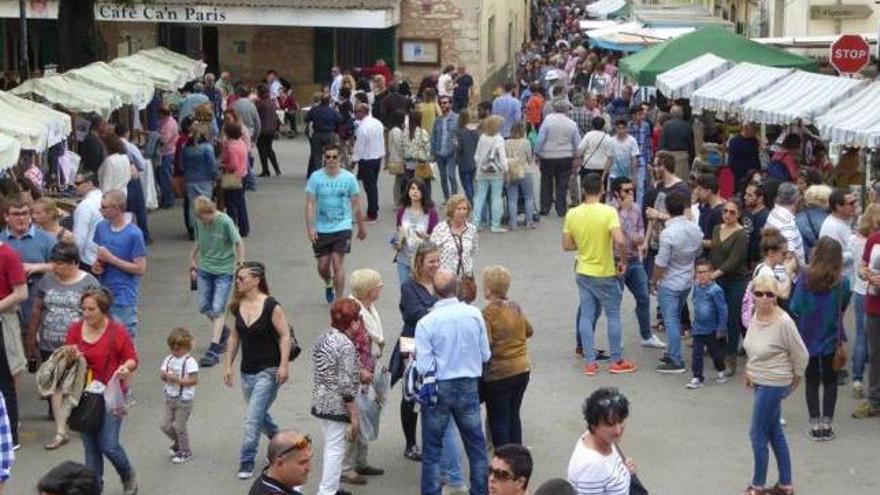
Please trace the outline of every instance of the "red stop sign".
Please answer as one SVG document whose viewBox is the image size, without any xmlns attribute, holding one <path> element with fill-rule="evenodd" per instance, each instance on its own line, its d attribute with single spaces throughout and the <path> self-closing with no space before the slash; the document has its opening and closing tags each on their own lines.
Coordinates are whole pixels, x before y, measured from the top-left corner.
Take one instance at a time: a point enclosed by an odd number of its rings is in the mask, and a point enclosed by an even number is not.
<svg viewBox="0 0 880 495">
<path fill-rule="evenodd" d="M 830 62 L 841 74 L 852 74 L 857 73 L 870 62 L 870 49 L 868 43 L 862 36 L 853 34 L 846 34 L 840 36 L 837 40 L 832 43 L 830 47 Z"/>
</svg>

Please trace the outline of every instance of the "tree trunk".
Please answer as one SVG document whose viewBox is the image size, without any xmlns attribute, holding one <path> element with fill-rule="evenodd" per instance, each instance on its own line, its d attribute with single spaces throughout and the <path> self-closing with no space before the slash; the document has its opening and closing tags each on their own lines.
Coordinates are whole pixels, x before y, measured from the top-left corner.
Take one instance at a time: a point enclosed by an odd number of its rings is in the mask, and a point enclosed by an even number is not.
<svg viewBox="0 0 880 495">
<path fill-rule="evenodd" d="M 95 0 L 59 0 L 58 14 L 60 71 L 62 72 L 87 65 L 101 59 L 102 51 L 102 45 L 100 40 L 94 15 L 94 8 Z"/>
</svg>

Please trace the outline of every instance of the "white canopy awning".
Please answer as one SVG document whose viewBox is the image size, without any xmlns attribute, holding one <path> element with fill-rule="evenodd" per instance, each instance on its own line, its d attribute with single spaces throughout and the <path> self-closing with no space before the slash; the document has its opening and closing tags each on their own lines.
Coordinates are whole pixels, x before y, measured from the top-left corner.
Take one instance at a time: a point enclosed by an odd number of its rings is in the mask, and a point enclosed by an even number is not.
<svg viewBox="0 0 880 495">
<path fill-rule="evenodd" d="M 717 77 L 692 93 L 690 101 L 693 110 L 696 114 L 705 111 L 713 111 L 719 113 L 738 114 L 743 103 L 748 99 L 793 72 L 794 69 L 774 68 L 743 62 Z"/>
<path fill-rule="evenodd" d="M 854 94 L 849 98 L 831 108 L 828 112 L 816 118 L 815 123 L 824 139 L 830 140 L 832 142 L 852 146 L 876 148 L 880 146 L 880 83 L 872 83 Z"/>
<path fill-rule="evenodd" d="M 183 71 L 187 74 L 187 81 L 192 80 L 200 77 L 204 75 L 207 65 L 200 60 L 193 59 L 163 47 L 158 47 L 150 49 L 144 50 L 137 53 L 153 59 L 159 62 L 164 63 Z"/>
<path fill-rule="evenodd" d="M 12 167 L 17 164 L 19 158 L 21 146 L 18 140 L 12 137 L 0 134 L 0 170 L 5 170 Z"/>
<path fill-rule="evenodd" d="M 583 19 L 579 21 L 579 25 L 582 30 L 586 31 L 605 28 L 612 27 L 618 23 L 618 21 L 612 20 L 597 20 Z"/>
<path fill-rule="evenodd" d="M 733 62 L 710 53 L 706 53 L 692 60 L 660 74 L 656 78 L 656 87 L 666 96 L 673 99 L 690 98 L 694 91 L 708 82 L 734 67 Z"/>
<path fill-rule="evenodd" d="M 97 113 L 105 117 L 109 116 L 112 111 L 122 106 L 123 103 L 118 93 L 99 88 L 90 83 L 84 82 L 61 75 L 30 79 L 10 91 L 16 95 L 22 96 L 29 95 L 35 95 L 49 102 L 79 113 Z"/>
<path fill-rule="evenodd" d="M 4 92 L 0 91 L 0 133 L 15 138 L 20 144 L 21 148 L 40 152 L 47 148 L 56 144 L 66 138 L 72 132 L 72 124 L 70 116 L 41 104 Z"/>
<path fill-rule="evenodd" d="M 836 103 L 841 102 L 867 84 L 868 80 L 860 80 L 796 71 L 750 99 L 743 105 L 742 114 L 746 120 L 768 124 L 779 125 L 789 124 L 799 120 L 809 123 Z"/>
<path fill-rule="evenodd" d="M 103 62 L 97 62 L 87 66 L 64 73 L 65 76 L 74 79 L 93 85 L 98 88 L 117 94 L 120 98 L 123 104 L 132 105 L 139 109 L 144 109 L 153 96 L 154 90 L 153 84 L 131 74 L 130 72 L 115 68 Z"/>
<path fill-rule="evenodd" d="M 586 10 L 589 16 L 600 19 L 604 19 L 622 9 L 626 6 L 626 0 L 599 0 L 599 1 L 589 5 L 587 5 Z"/>
<path fill-rule="evenodd" d="M 190 71 L 186 70 L 181 70 L 162 63 L 139 52 L 130 56 L 118 58 L 109 63 L 112 67 L 121 69 L 142 78 L 152 84 L 157 88 L 166 91 L 175 91 L 191 80 Z"/>
</svg>

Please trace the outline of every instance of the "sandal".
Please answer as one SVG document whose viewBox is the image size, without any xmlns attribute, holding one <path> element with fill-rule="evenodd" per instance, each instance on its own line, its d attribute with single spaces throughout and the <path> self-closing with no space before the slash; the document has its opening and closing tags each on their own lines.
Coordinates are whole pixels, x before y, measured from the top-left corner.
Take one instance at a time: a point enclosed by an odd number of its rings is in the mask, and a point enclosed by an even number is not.
<svg viewBox="0 0 880 495">
<path fill-rule="evenodd" d="M 748 486 L 742 495 L 767 495 L 767 491 L 765 489 L 761 488 L 757 488 L 753 486 Z"/>
<path fill-rule="evenodd" d="M 69 441 L 69 435 L 65 434 L 56 433 L 53 439 L 54 440 L 43 447 L 47 450 L 54 450 L 68 443 Z"/>
<path fill-rule="evenodd" d="M 409 459 L 417 462 L 422 460 L 422 456 L 418 446 L 414 445 L 404 450 L 404 456 Z"/>
<path fill-rule="evenodd" d="M 778 483 L 766 492 L 767 495 L 794 495 L 794 489 L 788 489 L 782 488 Z"/>
</svg>

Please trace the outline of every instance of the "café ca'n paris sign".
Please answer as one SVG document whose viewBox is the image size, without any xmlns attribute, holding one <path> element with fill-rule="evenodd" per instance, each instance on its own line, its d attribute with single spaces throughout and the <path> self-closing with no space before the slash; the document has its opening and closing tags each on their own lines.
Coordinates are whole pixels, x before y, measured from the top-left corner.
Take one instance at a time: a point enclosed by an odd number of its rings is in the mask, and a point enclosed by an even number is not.
<svg viewBox="0 0 880 495">
<path fill-rule="evenodd" d="M 145 22 L 208 23 L 222 24 L 231 20 L 229 15 L 225 9 L 215 6 L 139 4 L 130 6 L 96 3 L 95 8 L 95 14 L 96 20 Z"/>
</svg>

